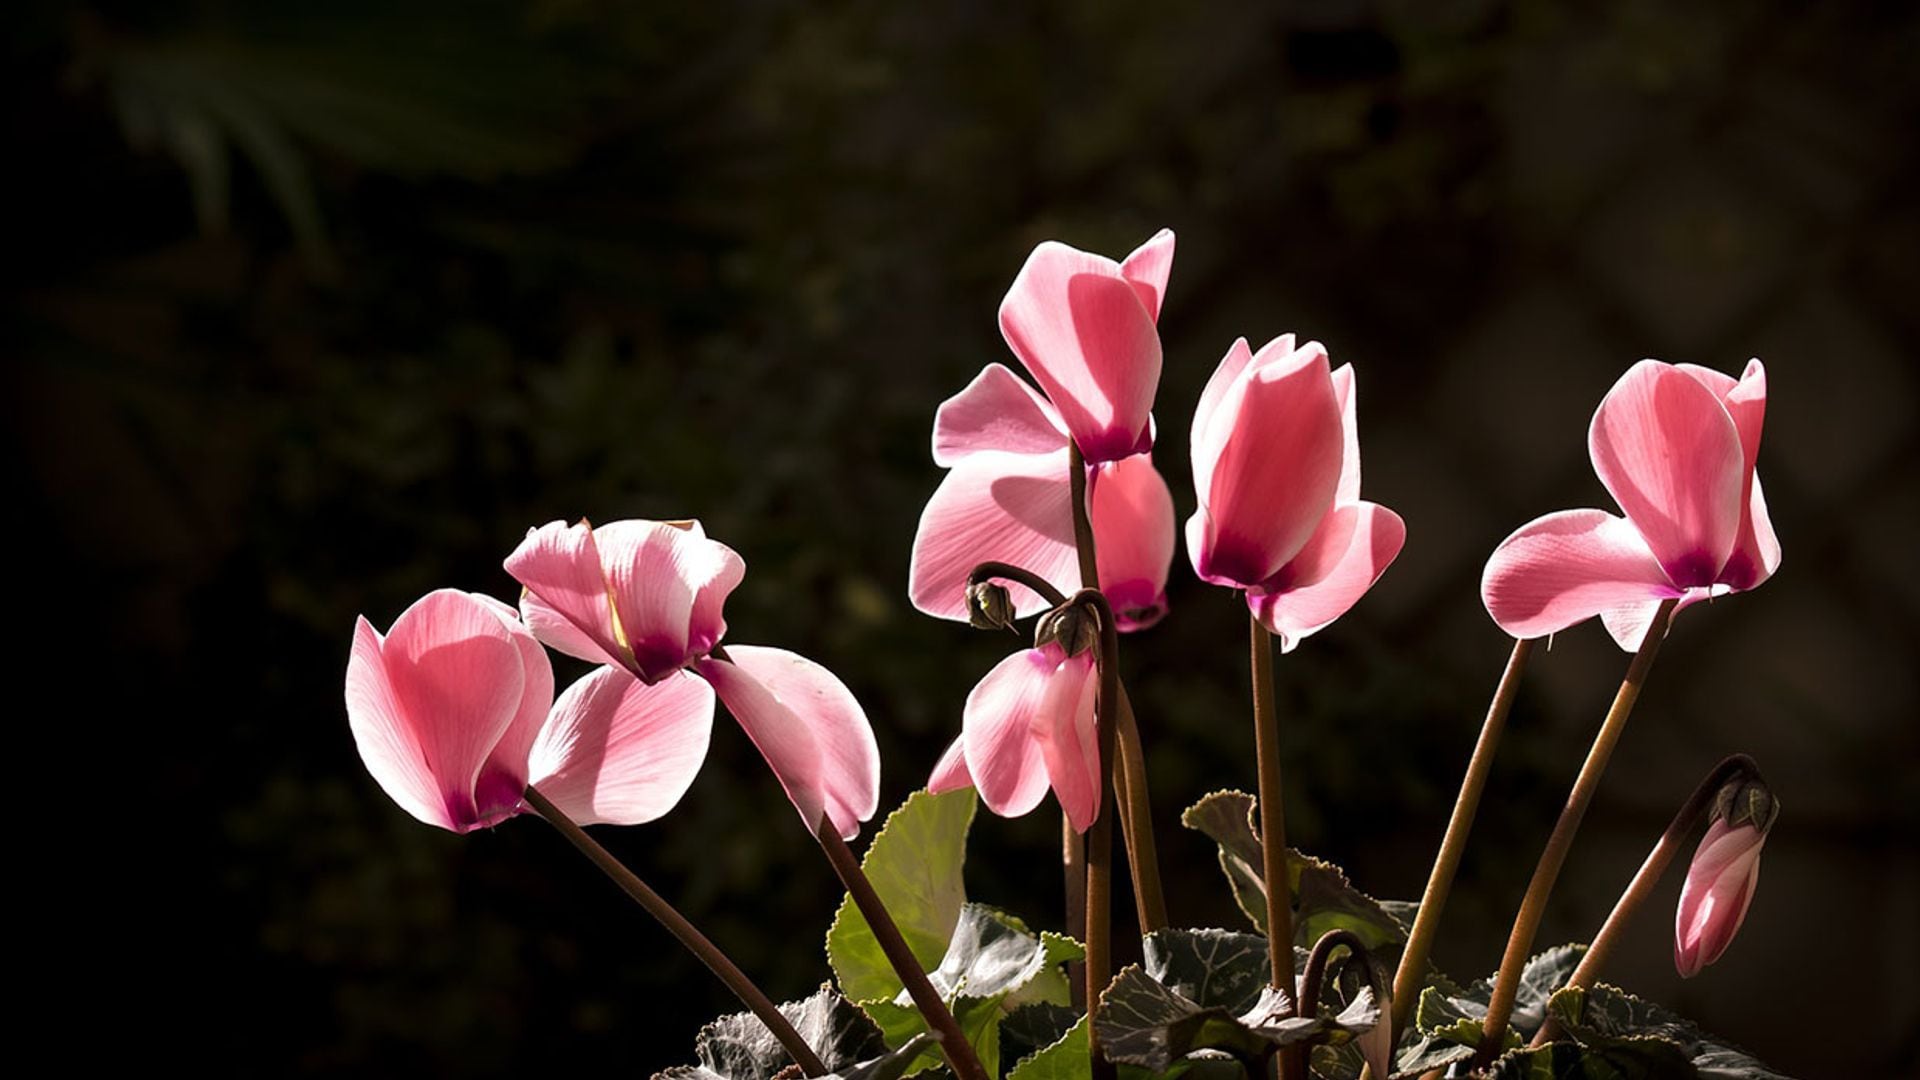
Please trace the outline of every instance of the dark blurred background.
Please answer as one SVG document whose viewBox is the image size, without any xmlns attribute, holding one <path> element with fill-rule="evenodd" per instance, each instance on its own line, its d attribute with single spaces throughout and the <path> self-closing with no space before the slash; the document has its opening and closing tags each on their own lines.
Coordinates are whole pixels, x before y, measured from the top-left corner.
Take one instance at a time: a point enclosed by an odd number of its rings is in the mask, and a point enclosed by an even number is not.
<svg viewBox="0 0 1920 1080">
<path fill-rule="evenodd" d="M 1786 560 L 1773 583 L 1682 618 L 1588 820 L 1540 940 L 1585 939 L 1697 776 L 1730 750 L 1755 753 L 1785 802 L 1746 929 L 1721 964 L 1683 985 L 1670 966 L 1674 873 L 1609 974 L 1804 1076 L 1904 1074 L 1920 1047 L 1916 505 L 1920 236 L 1916 19 L 1911 4 L 1620 3 L 1577 15 L 1545 2 L 1112 4 L 397 4 L 333 1 L 16 7 L 7 44 L 6 464 L 24 637 L 16 725 L 32 767 L 14 829 L 43 915 L 17 938 L 49 1023 L 76 1026 L 82 1052 L 191 1063 L 205 1074 L 563 1075 L 609 1065 L 632 1077 L 688 1059 L 699 1022 L 731 1005 L 719 986 L 537 821 L 460 839 L 416 824 L 380 793 L 356 758 L 340 696 L 354 615 L 381 624 L 437 585 L 514 595 L 499 562 L 528 526 L 557 518 L 701 517 L 751 568 L 728 610 L 734 640 L 789 645 L 837 669 L 876 721 L 889 807 L 921 782 L 1004 640 L 919 616 L 904 601 L 909 540 L 940 474 L 927 455 L 933 408 L 1004 350 L 993 313 L 1030 247 L 1048 237 L 1118 257 L 1162 225 L 1180 235 L 1165 318 L 1157 459 L 1188 514 L 1187 416 L 1232 337 L 1315 336 L 1359 370 L 1369 495 L 1407 518 L 1407 551 L 1356 611 L 1281 663 L 1291 836 L 1383 897 L 1416 898 L 1506 645 L 1476 599 L 1481 562 L 1506 532 L 1546 510 L 1609 503 L 1585 457 L 1586 420 L 1615 377 L 1643 355 L 1733 370 L 1761 355 L 1773 385 L 1761 464 Z M 673 816 L 604 836 L 781 997 L 800 996 L 828 975 L 818 945 L 839 894 L 735 726 L 722 719 L 705 772 Z M 1176 826 L 1178 809 L 1215 786 L 1252 786 L 1241 617 L 1231 596 L 1194 582 L 1179 556 L 1167 622 L 1126 642 L 1179 922 L 1238 925 L 1205 843 Z M 1594 623 L 1563 634 L 1529 672 L 1436 956 L 1462 978 L 1490 971 L 1542 839 L 1625 663 Z M 1057 926 L 1056 815 L 976 825 L 973 894 Z"/>
</svg>

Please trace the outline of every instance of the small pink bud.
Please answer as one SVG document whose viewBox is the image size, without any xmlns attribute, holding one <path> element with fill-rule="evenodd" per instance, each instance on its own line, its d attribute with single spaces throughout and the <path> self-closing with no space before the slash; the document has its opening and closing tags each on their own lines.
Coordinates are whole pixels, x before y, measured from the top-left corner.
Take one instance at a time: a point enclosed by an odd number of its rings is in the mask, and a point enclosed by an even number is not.
<svg viewBox="0 0 1920 1080">
<path fill-rule="evenodd" d="M 1731 827 L 1725 819 L 1716 819 L 1703 837 L 1690 866 L 1681 894 L 1676 916 L 1675 965 L 1680 975 L 1689 979 L 1721 956 L 1742 924 L 1757 883 L 1760 856 L 1766 833 L 1751 822 Z"/>
</svg>

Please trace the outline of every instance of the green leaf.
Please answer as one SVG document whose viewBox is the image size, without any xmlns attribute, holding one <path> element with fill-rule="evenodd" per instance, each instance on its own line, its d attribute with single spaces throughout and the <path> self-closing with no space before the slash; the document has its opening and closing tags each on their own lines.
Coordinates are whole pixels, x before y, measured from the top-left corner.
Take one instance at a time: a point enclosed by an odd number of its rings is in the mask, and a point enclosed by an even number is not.
<svg viewBox="0 0 1920 1080">
<path fill-rule="evenodd" d="M 921 965 L 931 967 L 943 958 L 966 898 L 962 875 L 967 834 L 976 809 L 976 797 L 970 788 L 938 795 L 917 791 L 893 812 L 873 839 L 861 865 Z M 886 959 L 865 919 L 848 897 L 844 899 L 827 934 L 827 955 L 843 994 L 859 1004 L 892 1000 L 903 985 Z"/>
<path fill-rule="evenodd" d="M 1603 1049 L 1556 1041 L 1543 1047 L 1513 1050 L 1494 1062 L 1485 1075 L 1491 1080 L 1687 1080 L 1698 1075 L 1679 1045 L 1658 1036 L 1627 1037 Z"/>
<path fill-rule="evenodd" d="M 1002 1019 L 1000 1027 L 1002 1060 L 1020 1061 L 1028 1056 L 1050 1047 L 1068 1034 L 1075 1025 L 1081 1021 L 1083 1014 L 1068 1005 L 1045 1002 L 1035 1002 L 1010 1009 Z"/>
<path fill-rule="evenodd" d="M 1604 983 L 1590 988 L 1564 988 L 1553 995 L 1547 1007 L 1574 1040 L 1589 1049 L 1607 1049 L 1653 1037 L 1669 1042 L 1681 1050 L 1695 1074 L 1717 1080 L 1787 1080 L 1783 1075 L 1670 1010 Z"/>
<path fill-rule="evenodd" d="M 1021 1059 L 1008 1074 L 1007 1080 L 1087 1080 L 1091 1076 L 1087 1017 L 1081 1016 L 1066 1032 L 1049 1045 Z"/>
<path fill-rule="evenodd" d="M 1344 929 L 1355 934 L 1380 963 L 1390 962 L 1397 946 L 1406 941 L 1407 928 L 1379 902 L 1354 888 L 1338 866 L 1289 848 L 1287 853 L 1294 919 L 1294 945 L 1308 948 L 1329 930 Z M 1238 791 L 1216 791 L 1184 811 L 1181 823 L 1212 838 L 1219 847 L 1219 861 L 1239 905 L 1256 928 L 1265 933 L 1266 891 L 1254 796 Z"/>
<path fill-rule="evenodd" d="M 929 972 L 929 979 L 950 1008 L 991 1075 L 998 1075 L 1000 1019 L 1016 1005 L 1044 999 L 1052 989 L 1035 990 L 1047 975 L 1056 978 L 1060 995 L 1051 1003 L 1066 1004 L 1066 984 L 1058 969 L 1062 963 L 1085 955 L 1078 943 L 1060 934 L 1034 935 L 1020 919 L 988 906 L 969 903 L 962 907 L 952 939 L 941 962 Z M 865 1010 L 879 1025 L 889 1045 L 896 1045 L 926 1029 L 925 1021 L 904 989 L 891 1001 L 865 1003 Z M 931 1048 L 908 1071 L 913 1072 L 939 1063 L 937 1048 Z"/>
<path fill-rule="evenodd" d="M 1521 1031 L 1530 1039 L 1544 1021 L 1549 998 L 1564 985 L 1587 952 L 1587 945 L 1572 943 L 1552 948 L 1531 958 L 1523 969 L 1516 992 L 1515 1005 L 1510 1021 L 1512 1027 Z"/>
<path fill-rule="evenodd" d="M 1260 935 L 1216 929 L 1164 929 L 1150 933 L 1143 941 L 1145 972 L 1157 982 L 1203 1007 L 1218 1006 L 1237 1014 L 1253 1007 L 1268 984 L 1269 957 L 1266 939 Z"/>
<path fill-rule="evenodd" d="M 1159 981 L 1141 967 L 1129 965 L 1101 996 L 1093 1023 L 1111 1060 L 1163 1072 L 1200 1050 L 1224 1051 L 1245 1063 L 1260 1063 L 1281 1047 L 1324 1041 L 1337 1045 L 1370 1031 L 1383 1019 L 1370 987 L 1337 1014 L 1304 1018 L 1296 1016 L 1290 994 L 1261 985 L 1252 1004 L 1239 1013 L 1221 1004 L 1203 1004 Z M 1184 988 L 1204 987 L 1215 998 L 1244 1000 L 1244 993 L 1234 980 L 1196 980 L 1186 973 L 1173 975 Z M 1223 967 L 1230 970 L 1244 963 L 1245 952 L 1234 952 Z M 1192 963 L 1192 953 L 1175 953 L 1177 967 Z"/>
<path fill-rule="evenodd" d="M 695 1052 L 699 1065 L 676 1067 L 657 1075 L 676 1080 L 763 1080 L 795 1062 L 764 1024 L 750 1012 L 725 1015 L 704 1026 L 696 1037 Z M 780 1010 L 830 1070 L 855 1067 L 857 1063 L 885 1056 L 888 1049 L 880 1031 L 866 1015 L 830 987 L 824 985 L 809 998 L 780 1005 Z M 890 1080 L 883 1076 L 867 1080 Z"/>
</svg>

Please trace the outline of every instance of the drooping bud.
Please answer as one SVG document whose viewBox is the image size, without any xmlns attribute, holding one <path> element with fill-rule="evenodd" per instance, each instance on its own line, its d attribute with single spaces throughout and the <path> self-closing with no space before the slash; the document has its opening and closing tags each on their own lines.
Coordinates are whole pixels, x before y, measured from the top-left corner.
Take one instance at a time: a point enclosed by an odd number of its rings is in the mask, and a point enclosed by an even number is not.
<svg viewBox="0 0 1920 1080">
<path fill-rule="evenodd" d="M 1712 813 L 1712 820 L 1723 820 L 1730 826 L 1735 827 L 1751 823 L 1763 834 L 1769 830 L 1779 811 L 1778 801 L 1766 783 L 1756 775 L 1749 774 L 1728 782 L 1717 793 Z"/>
<path fill-rule="evenodd" d="M 1717 817 L 1707 831 L 1689 866 L 1676 914 L 1675 965 L 1680 976 L 1690 978 L 1722 955 L 1742 924 L 1757 885 L 1760 855 L 1767 833 L 1760 820 L 1769 825 L 1776 811 L 1769 796 L 1765 812 L 1735 826 L 1729 817 Z M 1750 798 L 1735 798 L 1734 812 L 1752 814 Z"/>
<path fill-rule="evenodd" d="M 988 630 L 1014 630 L 1015 610 L 1007 588 L 995 581 L 988 580 L 970 583 L 966 590 L 968 621 L 974 628 Z"/>
<path fill-rule="evenodd" d="M 1036 625 L 1035 648 L 1042 648 L 1050 643 L 1057 643 L 1067 657 L 1076 656 L 1094 647 L 1099 639 L 1100 631 L 1098 615 L 1087 604 L 1070 602 L 1042 615 Z"/>
</svg>

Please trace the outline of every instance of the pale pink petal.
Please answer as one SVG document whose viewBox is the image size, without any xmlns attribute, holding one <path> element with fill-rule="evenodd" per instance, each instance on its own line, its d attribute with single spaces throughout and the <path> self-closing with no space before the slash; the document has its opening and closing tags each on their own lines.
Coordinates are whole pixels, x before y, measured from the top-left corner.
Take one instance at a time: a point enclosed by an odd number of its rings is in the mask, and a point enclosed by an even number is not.
<svg viewBox="0 0 1920 1080">
<path fill-rule="evenodd" d="M 1722 955 L 1742 924 L 1754 894 L 1765 835 L 1749 823 L 1730 828 L 1724 819 L 1716 820 L 1704 836 L 1686 875 L 1676 913 L 1675 964 L 1682 977 L 1691 977 Z"/>
<path fill-rule="evenodd" d="M 1163 361 L 1155 323 L 1134 287 L 1114 261 L 1050 241 L 1034 249 L 1001 305 L 999 319 L 1004 338 L 1058 411 L 1089 464 L 1116 459 L 1147 448 L 1150 412 Z"/>
<path fill-rule="evenodd" d="M 381 647 L 394 703 L 411 732 L 426 772 L 434 778 L 452 825 L 458 832 L 495 823 L 514 812 L 525 784 L 526 762 L 520 760 L 515 774 L 481 792 L 475 792 L 480 770 L 517 716 L 527 683 L 521 652 L 498 614 L 471 594 L 442 589 L 423 597 L 398 617 Z"/>
<path fill-rule="evenodd" d="M 476 783 L 477 797 L 481 803 L 519 797 L 529 777 L 529 757 L 554 701 L 555 682 L 550 661 L 545 650 L 523 623 L 514 608 L 494 598 L 478 594 L 470 594 L 502 621 L 519 653 L 525 678 L 521 700 L 514 719 L 491 753 Z"/>
<path fill-rule="evenodd" d="M 1341 408 L 1343 439 L 1342 463 L 1335 499 L 1337 504 L 1358 502 L 1361 483 L 1360 457 L 1357 430 L 1357 385 L 1351 364 L 1346 364 L 1330 373 L 1336 396 Z"/>
<path fill-rule="evenodd" d="M 1252 362 L 1254 355 L 1245 338 L 1238 338 L 1230 347 L 1206 385 L 1195 411 L 1190 430 L 1190 447 L 1197 448 L 1210 444 L 1210 433 L 1216 435 L 1215 442 L 1223 440 L 1226 428 L 1215 428 L 1214 420 L 1230 390 L 1235 388 L 1242 374 Z M 1208 491 L 1217 453 L 1217 445 L 1206 455 L 1194 453 L 1196 491 Z M 1293 352 L 1293 335 L 1285 334 L 1267 347 L 1283 349 L 1288 353 Z"/>
<path fill-rule="evenodd" d="M 1279 638 L 1283 652 L 1290 651 L 1304 638 L 1328 626 L 1344 614 L 1370 589 L 1404 546 L 1405 525 L 1396 513 L 1367 501 L 1337 507 L 1308 546 L 1286 569 L 1301 568 L 1301 576 L 1289 583 L 1246 593 L 1251 611 Z"/>
<path fill-rule="evenodd" d="M 964 390 L 943 402 L 936 413 L 933 440 L 933 460 L 945 468 L 978 451 L 1002 451 L 1016 453 L 1048 453 L 1064 449 L 1068 441 L 1065 427 L 1050 404 L 1008 368 L 998 363 L 987 365 Z"/>
<path fill-rule="evenodd" d="M 451 830 L 456 828 L 448 812 L 446 797 L 428 766 L 412 729 L 395 696 L 381 651 L 382 637 L 363 616 L 357 620 L 346 676 L 345 700 L 351 731 L 364 764 L 377 783 L 401 808 L 424 823 Z"/>
<path fill-rule="evenodd" d="M 874 734 L 864 710 L 848 688 L 827 667 L 784 649 L 737 644 L 726 649 L 731 663 L 757 681 L 800 720 L 819 747 L 818 782 L 826 812 L 841 836 L 849 839 L 858 834 L 861 823 L 871 818 L 877 808 L 880 761 Z"/>
<path fill-rule="evenodd" d="M 1660 603 L 1661 599 L 1650 599 L 1605 610 L 1600 613 L 1601 621 L 1609 634 L 1623 651 L 1636 652 L 1642 644 Z M 1694 605 L 1728 594 L 1730 590 L 1725 586 L 1717 585 L 1710 588 L 1690 588 L 1683 592 L 1675 608 L 1674 616 Z"/>
<path fill-rule="evenodd" d="M 693 670 L 711 685 L 774 772 L 811 835 L 826 817 L 821 747 L 803 720 L 773 694 L 765 685 L 735 664 L 706 656 L 695 661 Z"/>
<path fill-rule="evenodd" d="M 526 588 L 521 607 L 525 621 L 536 637 L 558 651 L 596 663 L 630 663 L 630 655 L 620 644 L 613 620 L 610 588 L 592 529 L 584 522 L 570 526 L 557 521 L 531 530 L 505 562 L 505 569 Z"/>
<path fill-rule="evenodd" d="M 1088 487 L 1089 517 L 1095 540 L 1096 562 L 1102 590 L 1115 612 L 1117 628 L 1123 632 L 1142 629 L 1158 621 L 1167 612 L 1166 585 L 1175 549 L 1174 506 L 1168 485 L 1145 453 L 1092 468 Z"/>
<path fill-rule="evenodd" d="M 1189 540 L 1198 531 L 1202 542 L 1190 547 L 1190 557 L 1201 579 L 1242 589 L 1266 581 L 1300 551 L 1330 509 L 1340 476 L 1344 443 L 1341 416 L 1324 349 L 1315 342 L 1283 354 L 1281 339 L 1262 349 L 1225 395 L 1194 447 L 1196 487 L 1200 497 L 1200 526 L 1189 525 Z"/>
<path fill-rule="evenodd" d="M 725 601 L 744 578 L 745 561 L 727 545 L 706 539 L 698 524 L 693 522 L 694 540 L 677 560 L 695 593 L 688 634 L 688 649 L 692 655 L 705 655 L 721 642 L 727 628 L 722 614 Z"/>
<path fill-rule="evenodd" d="M 1771 577 L 1778 569 L 1782 556 L 1780 543 L 1774 530 L 1757 473 L 1752 479 L 1748 511 L 1736 546 L 1718 580 L 1736 591 L 1752 589 Z"/>
<path fill-rule="evenodd" d="M 1012 818 L 1028 813 L 1043 799 L 1050 785 L 1040 746 L 1034 735 L 1035 714 L 1045 703 L 1048 686 L 1060 654 L 1057 648 L 1050 650 L 1022 650 L 1002 660 L 972 689 L 965 704 L 962 741 L 965 749 L 966 769 L 985 804 L 996 814 Z"/>
<path fill-rule="evenodd" d="M 1743 516 L 1745 488 L 1742 449 L 1738 430 L 1716 393 L 1697 379 L 1660 361 L 1644 360 L 1626 372 L 1597 409 L 1589 433 L 1590 452 L 1597 474 L 1646 541 L 1675 586 L 1686 587 L 1713 583 L 1738 539 Z"/>
<path fill-rule="evenodd" d="M 1526 524 L 1502 542 L 1487 562 L 1481 585 L 1483 601 L 1493 619 L 1505 632 L 1519 639 L 1548 635 L 1609 610 L 1644 605 L 1647 601 L 1680 596 L 1632 523 L 1597 509 L 1559 511 Z"/>
<path fill-rule="evenodd" d="M 913 544 L 910 566 L 909 596 L 916 609 L 939 618 L 967 619 L 965 588 L 969 573 L 982 561 L 997 560 L 1025 567 L 1070 595 L 1081 586 L 1073 541 L 1068 452 L 1064 449 L 1045 455 L 981 452 L 970 455 L 949 472 L 924 509 Z M 1035 593 L 1023 586 L 1009 585 L 1011 597 L 1020 616 L 1033 614 L 1049 606 Z"/>
<path fill-rule="evenodd" d="M 691 658 L 709 651 L 724 629 L 719 610 L 727 595 L 744 574 L 744 562 L 726 546 L 670 523 L 624 519 L 598 527 L 595 531 L 618 619 L 637 672 L 647 681 L 656 681 L 687 664 Z M 709 589 L 712 593 L 701 614 L 704 648 L 693 640 L 697 596 Z"/>
<path fill-rule="evenodd" d="M 1171 230 L 1163 228 L 1121 262 L 1121 272 L 1133 285 L 1150 317 L 1157 322 L 1168 283 L 1175 247 L 1175 236 Z"/>
<path fill-rule="evenodd" d="M 1059 663 L 1046 680 L 1044 697 L 1032 717 L 1034 739 L 1040 744 L 1046 771 L 1057 800 L 1073 829 L 1085 833 L 1098 816 L 1102 795 L 1096 716 L 1098 681 L 1093 649 L 1066 658 L 1057 645 L 1043 650 Z"/>
<path fill-rule="evenodd" d="M 927 789 L 931 794 L 939 794 L 974 786 L 966 764 L 964 735 L 952 742 L 936 764 L 928 782 Z"/>
<path fill-rule="evenodd" d="M 1741 443 L 1745 469 L 1752 470 L 1755 465 L 1763 427 L 1767 387 L 1764 365 L 1757 358 L 1750 360 L 1739 380 L 1715 370 L 1692 364 L 1675 365 L 1676 369 L 1687 374 L 1709 389 L 1722 404 L 1734 423 Z"/>
<path fill-rule="evenodd" d="M 659 818 L 674 807 L 692 783 L 707 753 L 714 710 L 714 692 L 707 683 L 687 672 L 676 672 L 650 686 L 620 667 L 605 666 L 574 682 L 555 703 L 531 755 L 532 785 L 578 824 L 638 824 Z"/>
</svg>

